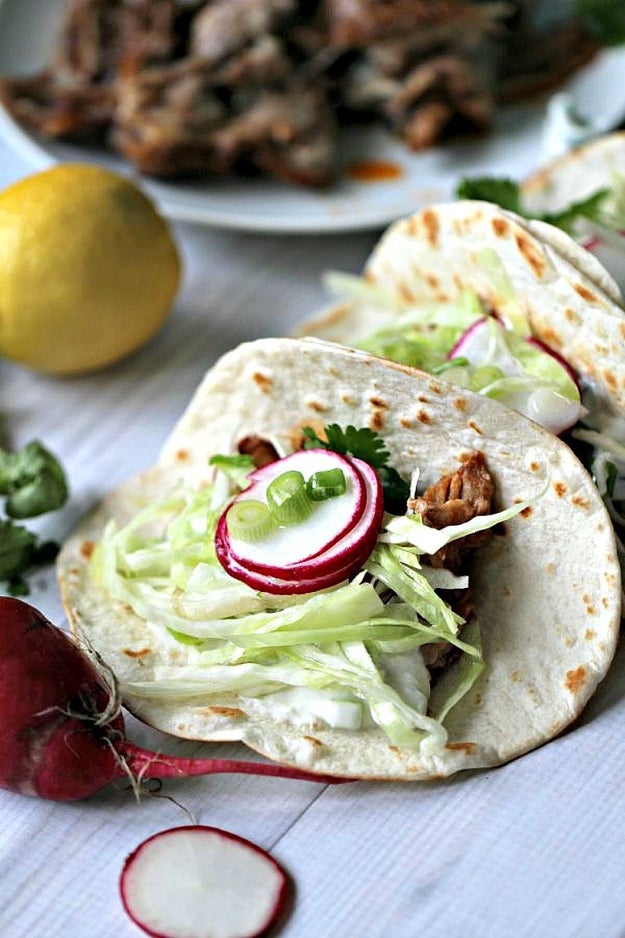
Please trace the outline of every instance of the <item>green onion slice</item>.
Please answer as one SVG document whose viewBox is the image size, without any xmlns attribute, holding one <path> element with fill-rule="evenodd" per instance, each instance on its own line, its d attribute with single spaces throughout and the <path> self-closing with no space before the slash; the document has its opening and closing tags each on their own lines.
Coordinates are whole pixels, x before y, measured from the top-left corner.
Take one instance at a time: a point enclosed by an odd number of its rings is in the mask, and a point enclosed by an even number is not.
<svg viewBox="0 0 625 938">
<path fill-rule="evenodd" d="M 344 473 L 340 466 L 332 469 L 316 471 L 309 479 L 306 486 L 309 497 L 314 501 L 321 501 L 344 494 L 346 491 L 347 485 Z"/>
<path fill-rule="evenodd" d="M 277 523 L 282 526 L 287 526 L 300 523 L 308 518 L 312 510 L 312 503 L 308 495 L 304 478 L 300 471 L 291 470 L 283 473 L 272 481 L 268 487 L 266 494 L 270 512 Z"/>
<path fill-rule="evenodd" d="M 505 375 L 501 368 L 495 365 L 483 365 L 474 369 L 470 379 L 469 386 L 471 390 L 479 391 L 491 384 L 502 379 Z"/>
<path fill-rule="evenodd" d="M 275 523 L 274 519 L 267 504 L 255 499 L 243 499 L 233 503 L 227 514 L 227 522 L 229 534 L 233 538 L 248 541 L 257 541 L 268 535 L 274 529 Z"/>
</svg>

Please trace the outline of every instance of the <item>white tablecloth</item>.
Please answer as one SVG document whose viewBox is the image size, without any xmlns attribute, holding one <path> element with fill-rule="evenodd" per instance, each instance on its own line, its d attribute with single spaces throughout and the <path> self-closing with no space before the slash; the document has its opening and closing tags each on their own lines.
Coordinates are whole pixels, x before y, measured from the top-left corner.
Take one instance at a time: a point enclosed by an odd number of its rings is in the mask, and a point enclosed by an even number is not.
<svg viewBox="0 0 625 938">
<path fill-rule="evenodd" d="M 289 870 L 295 886 L 293 909 L 281 933 L 286 938 L 469 938 L 522 938 L 616 938 L 625 932 L 625 697 L 622 654 L 579 725 L 558 740 L 505 767 L 428 785 L 355 783 L 335 787 L 269 778 L 218 776 L 166 783 L 163 797 L 145 797 L 138 805 L 130 791 L 110 788 L 82 803 L 56 804 L 0 791 L 0 934 L 5 938 L 129 938 L 140 933 L 123 913 L 116 886 L 125 856 L 148 834 L 188 822 L 181 804 L 201 823 L 223 827 L 265 846 Z M 250 337 L 288 332 L 296 322 L 327 302 L 319 277 L 327 267 L 357 272 L 378 235 L 287 237 L 239 234 L 182 226 L 174 228 L 185 260 L 185 282 L 170 320 L 157 338 L 132 358 L 99 374 L 73 379 L 46 378 L 5 362 L 0 362 L 0 412 L 5 446 L 18 447 L 36 436 L 62 458 L 73 489 L 69 506 L 42 522 L 41 530 L 59 539 L 114 483 L 151 464 L 202 375 L 221 352 Z M 221 744 L 216 750 L 168 739 L 128 719 L 131 738 L 173 752 L 245 756 L 241 746 Z M 65 622 L 52 569 L 32 577 L 31 601 L 59 625 Z M 0 144 L 0 187 L 25 174 L 31 169 Z"/>
</svg>

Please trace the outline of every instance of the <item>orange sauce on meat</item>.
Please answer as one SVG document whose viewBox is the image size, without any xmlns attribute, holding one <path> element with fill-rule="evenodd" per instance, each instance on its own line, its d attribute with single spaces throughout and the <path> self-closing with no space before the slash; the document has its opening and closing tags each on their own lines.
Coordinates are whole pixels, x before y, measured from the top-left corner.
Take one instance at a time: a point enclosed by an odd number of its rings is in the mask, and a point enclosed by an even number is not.
<svg viewBox="0 0 625 938">
<path fill-rule="evenodd" d="M 399 178 L 403 175 L 403 171 L 402 167 L 389 161 L 364 160 L 351 163 L 346 168 L 346 175 L 352 179 L 361 182 L 368 182 L 387 181 Z"/>
</svg>

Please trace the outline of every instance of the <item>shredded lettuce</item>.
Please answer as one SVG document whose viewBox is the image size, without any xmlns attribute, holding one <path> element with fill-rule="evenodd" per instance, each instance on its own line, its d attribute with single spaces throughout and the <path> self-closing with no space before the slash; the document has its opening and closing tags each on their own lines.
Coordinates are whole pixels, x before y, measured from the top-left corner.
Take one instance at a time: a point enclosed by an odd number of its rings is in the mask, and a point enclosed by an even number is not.
<svg viewBox="0 0 625 938">
<path fill-rule="evenodd" d="M 484 279 L 495 286 L 498 298 L 497 318 L 490 316 L 475 292 L 463 290 L 453 303 L 425 302 L 419 306 L 408 303 L 362 278 L 333 274 L 328 281 L 334 291 L 343 291 L 342 298 L 376 307 L 388 315 L 388 321 L 368 335 L 356 337 L 354 343 L 358 347 L 384 358 L 442 376 L 448 381 L 495 399 L 521 412 L 556 433 L 576 422 L 583 412 L 578 388 L 564 364 L 537 343 L 528 342 L 531 332 L 522 299 L 517 295 L 500 258 L 494 249 L 486 249 L 478 253 L 476 262 Z M 465 342 L 460 342 L 469 328 L 480 320 L 487 324 L 490 338 L 488 344 L 473 348 L 472 355 L 464 350 Z"/>
<path fill-rule="evenodd" d="M 254 470 L 255 466 L 253 459 L 247 455 L 224 455 L 218 454 L 210 458 L 209 463 L 226 476 L 226 478 L 231 479 L 239 489 L 245 489 L 249 483 L 247 477 L 250 472 Z"/>
<path fill-rule="evenodd" d="M 425 525 L 418 514 L 393 517 L 386 525 L 378 540 L 378 544 L 411 544 L 421 554 L 434 554 L 454 540 L 482 531 L 490 529 L 500 523 L 510 520 L 521 512 L 541 499 L 549 488 L 550 480 L 548 479 L 542 488 L 534 494 L 498 512 L 476 516 L 467 522 L 438 529 Z"/>
<path fill-rule="evenodd" d="M 453 691 L 441 699 L 433 714 L 434 719 L 443 723 L 449 713 L 463 698 L 473 686 L 485 667 L 485 663 L 483 658 L 481 637 L 477 620 L 473 619 L 467 623 L 464 633 L 465 642 L 474 650 L 474 654 L 464 654 L 456 667 L 456 682 Z"/>
<path fill-rule="evenodd" d="M 389 322 L 358 342 L 359 347 L 373 354 L 407 365 L 431 372 L 445 365 L 447 354 L 461 334 L 474 320 L 483 316 L 486 312 L 475 293 L 464 290 L 456 302 L 445 304 L 439 303 L 409 304 L 398 296 L 371 283 L 362 277 L 331 272 L 324 276 L 324 282 L 331 293 L 341 299 L 374 306 L 394 314 Z"/>
<path fill-rule="evenodd" d="M 574 430 L 571 435 L 573 439 L 588 445 L 591 453 L 587 459 L 592 477 L 603 499 L 615 530 L 617 550 L 622 569 L 625 569 L 625 443 L 616 435 L 621 428 L 619 436 L 623 438 L 622 421 L 609 413 L 604 419 L 602 414 L 597 422 L 599 429 L 582 427 Z"/>
</svg>

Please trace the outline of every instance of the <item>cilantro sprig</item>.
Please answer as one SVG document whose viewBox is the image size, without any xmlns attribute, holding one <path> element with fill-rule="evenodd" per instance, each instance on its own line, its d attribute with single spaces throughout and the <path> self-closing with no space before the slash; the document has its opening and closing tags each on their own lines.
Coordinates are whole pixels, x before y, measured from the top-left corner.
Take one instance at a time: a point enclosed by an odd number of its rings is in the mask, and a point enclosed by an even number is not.
<svg viewBox="0 0 625 938">
<path fill-rule="evenodd" d="M 250 455 L 228 455 L 218 454 L 213 456 L 209 460 L 209 465 L 214 466 L 232 480 L 239 489 L 244 489 L 249 483 L 248 476 L 256 467 L 254 461 Z"/>
<path fill-rule="evenodd" d="M 586 29 L 599 40 L 602 44 L 610 46 L 625 42 L 625 8 L 623 4 L 612 0 L 576 0 L 575 11 Z"/>
<path fill-rule="evenodd" d="M 456 192 L 457 198 L 487 201 L 527 218 L 537 218 L 560 228 L 569 234 L 574 234 L 576 222 L 584 218 L 602 225 L 605 201 L 610 194 L 610 189 L 606 188 L 600 189 L 586 198 L 572 203 L 560 212 L 539 214 L 530 212 L 524 207 L 521 188 L 515 181 L 507 178 L 485 177 L 475 177 L 462 180 L 457 187 Z"/>
<path fill-rule="evenodd" d="M 37 441 L 32 441 L 20 450 L 11 453 L 0 448 L 0 496 L 4 496 L 4 511 L 7 517 L 0 519 L 0 582 L 6 582 L 10 593 L 14 595 L 28 595 L 29 589 L 24 576 L 33 567 L 51 562 L 58 552 L 58 545 L 51 541 L 40 541 L 38 537 L 17 521 L 35 517 L 61 507 L 68 497 L 68 488 L 64 470 L 55 456 Z"/>
<path fill-rule="evenodd" d="M 377 470 L 383 488 L 385 509 L 391 513 L 402 514 L 406 511 L 406 501 L 409 495 L 409 485 L 388 462 L 390 455 L 382 438 L 374 431 L 368 428 L 359 428 L 349 425 L 342 429 L 337 423 L 325 426 L 322 437 L 311 427 L 303 427 L 304 449 L 320 447 L 344 455 L 350 455 L 363 460 Z"/>
</svg>

